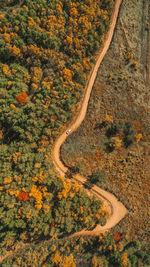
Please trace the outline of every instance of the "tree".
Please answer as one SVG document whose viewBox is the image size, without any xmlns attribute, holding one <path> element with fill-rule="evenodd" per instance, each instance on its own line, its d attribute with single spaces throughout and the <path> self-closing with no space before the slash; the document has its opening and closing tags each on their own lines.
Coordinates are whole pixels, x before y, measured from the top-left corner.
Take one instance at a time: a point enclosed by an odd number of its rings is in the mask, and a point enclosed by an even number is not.
<svg viewBox="0 0 150 267">
<path fill-rule="evenodd" d="M 115 134 L 119 133 L 120 129 L 119 124 L 115 123 L 112 123 L 108 129 L 106 133 L 106 135 L 109 139 L 111 136 L 117 135 Z"/>
<path fill-rule="evenodd" d="M 93 174 L 89 176 L 90 182 L 96 184 L 103 182 L 105 180 L 106 176 L 104 171 L 100 169 L 98 169 L 98 170 L 92 173 Z"/>
<path fill-rule="evenodd" d="M 128 134 L 128 136 L 127 134 L 124 138 L 124 144 L 126 148 L 130 146 L 133 142 L 134 141 L 134 137 L 133 136 Z"/>
</svg>

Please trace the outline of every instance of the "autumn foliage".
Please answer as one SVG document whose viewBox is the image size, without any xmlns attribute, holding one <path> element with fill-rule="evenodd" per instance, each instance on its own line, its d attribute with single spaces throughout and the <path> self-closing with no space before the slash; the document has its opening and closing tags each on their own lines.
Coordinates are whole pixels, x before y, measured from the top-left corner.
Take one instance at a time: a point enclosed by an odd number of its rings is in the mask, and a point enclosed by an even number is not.
<svg viewBox="0 0 150 267">
<path fill-rule="evenodd" d="M 117 242 L 121 241 L 120 240 L 120 234 L 119 233 L 115 233 L 114 236 L 114 240 Z"/>
<path fill-rule="evenodd" d="M 17 196 L 18 200 L 20 200 L 26 202 L 29 198 L 29 193 L 28 192 L 20 191 L 19 195 Z"/>
<path fill-rule="evenodd" d="M 16 239 L 25 239 L 28 231 L 28 238 L 32 241 L 35 237 L 51 236 L 56 237 L 66 233 L 74 232 L 98 223 L 101 218 L 105 219 L 106 213 L 101 207 L 101 203 L 89 198 L 80 190 L 79 186 L 58 178 L 53 168 L 51 156 L 51 148 L 63 125 L 72 118 L 74 106 L 83 94 L 88 76 L 93 64 L 91 60 L 102 41 L 102 34 L 107 30 L 112 9 L 109 4 L 103 8 L 99 0 L 77 2 L 73 0 L 53 1 L 44 0 L 36 1 L 25 0 L 21 3 L 16 2 L 14 7 L 14 1 L 3 1 L 8 12 L 2 7 L 0 18 L 0 89 L 0 138 L 0 152 L 2 148 L 0 171 L 2 179 L 0 201 L 4 206 L 1 211 L 2 215 L 1 231 L 5 233 L 2 241 L 5 247 L 7 241 L 14 243 Z M 68 258 L 63 257 L 67 265 Z M 9 231 L 5 230 L 7 224 Z M 16 205 L 20 206 L 17 211 Z M 18 227 L 20 235 L 18 237 Z M 70 206 L 70 212 L 67 211 Z"/>
<path fill-rule="evenodd" d="M 21 104 L 28 102 L 29 100 L 28 96 L 26 92 L 21 92 L 17 97 L 17 101 Z"/>
<path fill-rule="evenodd" d="M 55 226 L 55 222 L 53 220 L 51 223 L 51 226 Z"/>
</svg>

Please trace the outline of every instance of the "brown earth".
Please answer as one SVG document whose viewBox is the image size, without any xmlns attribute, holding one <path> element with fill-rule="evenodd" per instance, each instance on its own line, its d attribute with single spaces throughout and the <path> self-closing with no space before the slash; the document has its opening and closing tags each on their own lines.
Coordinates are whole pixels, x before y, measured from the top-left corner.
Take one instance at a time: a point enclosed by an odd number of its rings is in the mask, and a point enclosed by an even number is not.
<svg viewBox="0 0 150 267">
<path fill-rule="evenodd" d="M 122 1 L 120 0 L 116 0 L 115 6 L 113 14 L 112 21 L 103 46 L 99 54 L 95 65 L 92 71 L 83 99 L 81 103 L 81 108 L 79 112 L 73 121 L 68 127 L 68 129 L 71 129 L 71 133 L 75 131 L 80 125 L 84 119 L 86 114 L 88 103 L 94 82 L 100 65 L 108 49 L 111 42 L 119 10 L 120 5 Z M 111 211 L 110 215 L 107 221 L 105 226 L 103 227 L 99 225 L 92 231 L 83 231 L 79 233 L 76 233 L 76 235 L 87 234 L 89 235 L 98 234 L 101 232 L 108 231 L 113 227 L 127 214 L 127 210 L 122 204 L 122 203 L 117 200 L 115 196 L 101 189 L 97 186 L 93 186 L 93 188 L 89 191 L 99 199 L 103 200 L 105 207 Z M 68 170 L 63 164 L 60 158 L 60 148 L 62 144 L 63 144 L 67 137 L 66 130 L 56 141 L 54 145 L 52 156 L 53 162 L 57 170 L 61 175 L 65 176 L 65 174 Z M 77 174 L 72 177 L 83 185 L 86 181 L 86 178 L 80 175 L 81 174 Z"/>
<path fill-rule="evenodd" d="M 148 73 L 147 63 L 148 58 L 148 33 L 146 26 L 149 19 L 148 15 L 149 1 L 132 0 L 132 4 L 130 0 L 124 0 L 121 7 L 119 18 L 111 46 L 102 63 L 90 98 L 87 114 L 82 124 L 66 141 L 61 150 L 61 155 L 67 167 L 77 165 L 80 169 L 81 174 L 87 176 L 99 168 L 105 171 L 106 175 L 105 181 L 101 183 L 101 187 L 115 194 L 120 201 L 128 208 L 129 212 L 128 216 L 115 228 L 121 231 L 129 231 L 131 238 L 139 237 L 149 239 L 149 220 L 150 210 L 149 206 L 150 200 L 150 106 L 150 93 L 147 81 Z M 113 122 L 117 122 L 121 120 L 132 123 L 136 135 L 142 133 L 142 138 L 138 143 L 134 137 L 133 144 L 126 148 L 122 145 L 111 153 L 107 153 L 105 144 L 108 140 L 106 133 L 109 126 L 99 129 L 95 127 L 106 120 L 106 113 L 112 118 Z M 117 136 L 122 140 L 123 138 L 123 132 Z"/>
</svg>

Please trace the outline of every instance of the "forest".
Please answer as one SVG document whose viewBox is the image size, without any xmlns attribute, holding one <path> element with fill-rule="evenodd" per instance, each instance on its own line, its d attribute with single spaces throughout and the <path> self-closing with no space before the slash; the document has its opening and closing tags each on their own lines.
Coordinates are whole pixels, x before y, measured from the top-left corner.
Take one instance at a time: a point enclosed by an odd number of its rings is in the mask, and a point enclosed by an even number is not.
<svg viewBox="0 0 150 267">
<path fill-rule="evenodd" d="M 80 1 L 72 0 L 37 0 L 31 1 L 8 0 L 0 1 L 2 5 L 0 12 L 0 160 L 0 257 L 4 256 L 9 252 L 30 243 L 31 247 L 23 248 L 19 258 L 17 254 L 3 261 L 2 266 L 8 265 L 15 266 L 39 266 L 76 266 L 80 256 L 84 251 L 83 261 L 90 259 L 92 266 L 109 266 L 110 261 L 115 266 L 127 266 L 127 262 L 136 263 L 138 258 L 148 263 L 148 254 L 136 244 L 128 259 L 127 247 L 119 249 L 120 234 L 99 237 L 98 245 L 94 249 L 95 256 L 92 257 L 88 250 L 96 243 L 96 239 L 87 240 L 81 237 L 79 242 L 77 238 L 71 246 L 70 241 L 64 246 L 63 241 L 66 237 L 85 228 L 91 229 L 98 224 L 104 225 L 108 215 L 104 208 L 103 203 L 87 195 L 77 182 L 73 183 L 69 177 L 65 178 L 57 174 L 53 165 L 51 153 L 54 142 L 64 129 L 64 125 L 74 117 L 76 105 L 83 95 L 91 69 L 95 62 L 95 54 L 104 42 L 104 37 L 109 25 L 114 5 L 114 0 L 84 0 Z M 38 249 L 46 251 L 44 255 Z M 63 251 L 63 245 L 67 250 Z M 62 240 L 60 245 L 58 239 Z M 81 248 L 78 243 L 82 243 Z M 24 262 L 28 257 L 28 262 Z"/>
</svg>

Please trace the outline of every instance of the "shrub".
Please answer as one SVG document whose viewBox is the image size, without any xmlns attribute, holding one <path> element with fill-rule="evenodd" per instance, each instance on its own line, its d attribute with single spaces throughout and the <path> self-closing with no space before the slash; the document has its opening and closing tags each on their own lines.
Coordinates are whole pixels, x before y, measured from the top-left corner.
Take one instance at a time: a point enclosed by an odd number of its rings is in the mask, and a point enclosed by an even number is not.
<svg viewBox="0 0 150 267">
<path fill-rule="evenodd" d="M 128 136 L 127 134 L 124 138 L 124 144 L 126 148 L 130 146 L 133 142 L 134 141 L 134 137 L 133 136 L 128 134 Z"/>
<path fill-rule="evenodd" d="M 98 170 L 92 173 L 93 174 L 88 177 L 89 178 L 91 183 L 97 184 L 101 183 L 105 180 L 106 176 L 104 171 L 100 169 L 98 169 Z"/>
<path fill-rule="evenodd" d="M 120 125 L 116 123 L 112 123 L 110 127 L 108 129 L 106 133 L 106 135 L 109 139 L 111 136 L 117 135 L 115 134 L 119 133 L 120 129 Z"/>
<path fill-rule="evenodd" d="M 112 141 L 108 140 L 110 141 L 105 142 L 106 150 L 106 151 L 111 152 L 113 152 L 115 148 L 114 143 L 113 145 Z"/>
</svg>

